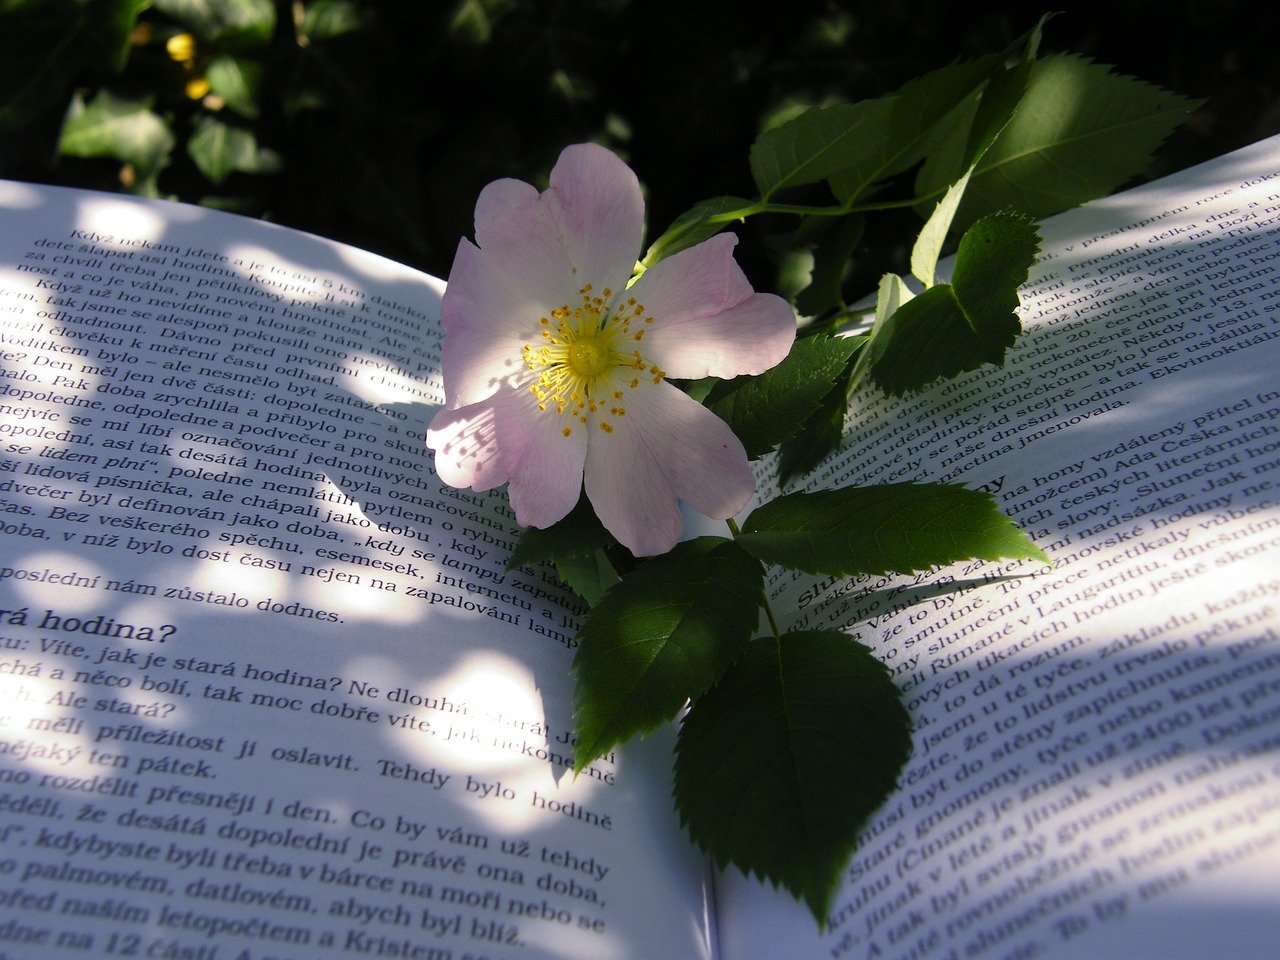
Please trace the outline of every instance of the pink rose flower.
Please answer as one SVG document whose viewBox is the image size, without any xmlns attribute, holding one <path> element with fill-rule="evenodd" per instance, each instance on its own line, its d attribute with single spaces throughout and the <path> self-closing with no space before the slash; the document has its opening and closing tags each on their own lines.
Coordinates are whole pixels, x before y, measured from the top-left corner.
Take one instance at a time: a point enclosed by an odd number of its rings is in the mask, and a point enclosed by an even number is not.
<svg viewBox="0 0 1280 960">
<path fill-rule="evenodd" d="M 496 180 L 480 193 L 475 212 L 475 243 L 460 241 L 441 306 L 445 335 L 442 363 L 446 401 L 426 432 L 440 478 L 452 486 L 484 491 L 505 484 L 519 524 L 543 528 L 559 521 L 575 506 L 584 487 L 597 516 L 614 537 L 638 556 L 662 554 L 673 547 L 684 529 L 678 501 L 712 518 L 727 519 L 742 510 L 755 488 L 743 446 L 727 425 L 665 378 L 729 377 L 763 372 L 786 357 L 795 337 L 795 316 L 783 298 L 755 293 L 731 254 L 737 238 L 724 233 L 659 262 L 628 287 L 643 239 L 644 205 L 636 176 L 618 157 L 598 145 L 583 144 L 565 148 L 552 171 L 546 192 L 512 179 Z"/>
</svg>

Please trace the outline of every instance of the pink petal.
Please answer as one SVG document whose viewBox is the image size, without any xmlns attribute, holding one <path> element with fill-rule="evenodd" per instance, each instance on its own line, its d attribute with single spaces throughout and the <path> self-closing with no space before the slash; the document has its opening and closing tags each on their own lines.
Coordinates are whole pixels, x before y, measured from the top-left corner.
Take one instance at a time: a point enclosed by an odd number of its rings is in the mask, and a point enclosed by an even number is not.
<svg viewBox="0 0 1280 960">
<path fill-rule="evenodd" d="M 514 180 L 500 180 L 485 186 L 477 200 L 475 219 L 476 243 L 484 255 L 478 266 L 489 274 L 488 282 L 507 296 L 527 304 L 531 323 L 551 309 L 570 301 L 582 284 L 574 273 L 573 248 L 567 243 L 557 219 L 556 202 L 550 193 L 539 194 L 530 185 Z M 452 269 L 448 285 L 454 284 Z"/>
<path fill-rule="evenodd" d="M 495 397 L 460 409 L 443 408 L 436 413 L 428 427 L 426 445 L 435 451 L 435 469 L 439 478 L 449 486 L 485 491 L 500 485 L 508 480 L 510 468 L 507 458 L 512 451 L 500 444 Z"/>
<path fill-rule="evenodd" d="M 630 277 L 643 240 L 644 208 L 639 184 L 631 170 L 613 153 L 593 143 L 566 147 L 552 170 L 549 189 L 539 195 L 529 185 L 513 180 L 497 180 L 481 192 L 476 209 L 476 242 L 489 256 L 506 281 L 527 289 L 531 297 L 544 305 L 542 312 L 566 304 L 577 305 L 579 289 L 590 282 L 597 292 L 607 287 L 620 291 Z"/>
<path fill-rule="evenodd" d="M 663 382 L 649 389 L 636 389 L 627 395 L 627 416 L 614 419 L 613 434 L 592 434 L 586 462 L 586 491 L 603 525 L 637 556 L 656 555 L 673 548 L 684 528 L 677 501 L 681 500 L 710 517 L 724 520 L 742 510 L 756 487 L 742 445 L 726 424 L 678 389 Z"/>
<path fill-rule="evenodd" d="M 646 331 L 641 352 L 672 377 L 694 379 L 708 376 L 727 377 L 760 373 L 782 361 L 794 341 L 796 321 L 790 306 L 780 296 L 755 293 L 731 254 L 737 239 L 730 234 L 721 234 L 662 261 L 644 273 L 629 292 L 644 305 L 646 315 L 656 318 Z"/>
<path fill-rule="evenodd" d="M 491 396 L 501 385 L 516 386 L 529 376 L 521 357 L 522 346 L 536 334 L 538 317 L 546 315 L 548 307 L 530 298 L 528 287 L 506 279 L 487 254 L 464 239 L 459 245 L 440 309 L 446 334 L 442 350 L 442 369 L 445 374 L 446 405 L 454 408 L 477 402 Z"/>
<path fill-rule="evenodd" d="M 440 309 L 446 333 L 443 360 L 447 406 L 458 407 L 485 399 L 502 386 L 517 386 L 526 374 L 520 348 L 538 334 L 538 321 L 559 306 L 578 306 L 582 287 L 590 282 L 599 296 L 606 287 L 621 297 L 640 248 L 643 228 L 643 202 L 634 173 L 612 153 L 591 143 L 565 148 L 551 175 L 551 187 L 541 195 L 529 185 L 509 178 L 489 184 L 481 193 L 476 206 L 476 243 L 460 242 Z"/>
<path fill-rule="evenodd" d="M 526 390 L 503 389 L 487 400 L 456 410 L 445 408 L 436 414 L 427 431 L 427 445 L 436 451 L 436 473 L 448 485 L 485 491 L 509 482 L 509 499 L 521 526 L 546 527 L 563 518 L 577 503 L 582 489 L 583 466 L 587 445 L 586 427 L 576 429 L 566 438 L 563 434 L 564 418 L 538 410 L 535 398 Z"/>
<path fill-rule="evenodd" d="M 631 276 L 643 242 L 644 220 L 644 202 L 636 176 L 624 162 L 610 151 L 598 145 L 588 143 L 566 147 L 550 174 L 550 188 L 546 194 L 554 201 L 553 213 L 581 284 L 591 282 L 598 291 L 609 285 L 618 294 Z"/>
<path fill-rule="evenodd" d="M 574 424 L 569 437 L 564 435 L 567 418 L 537 409 L 536 400 L 526 389 L 516 396 L 522 411 L 511 421 L 511 433 L 519 435 L 525 446 L 509 480 L 508 495 L 520 525 L 545 528 L 562 519 L 578 503 L 583 487 L 583 469 L 588 447 L 588 425 Z"/>
</svg>

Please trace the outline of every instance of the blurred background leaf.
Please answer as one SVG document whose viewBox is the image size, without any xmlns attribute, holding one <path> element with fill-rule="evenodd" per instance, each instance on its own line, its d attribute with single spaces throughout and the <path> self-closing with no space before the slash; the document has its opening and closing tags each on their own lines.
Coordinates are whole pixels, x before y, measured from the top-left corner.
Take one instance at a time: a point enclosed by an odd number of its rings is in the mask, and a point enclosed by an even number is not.
<svg viewBox="0 0 1280 960">
<path fill-rule="evenodd" d="M 236 210 L 355 244 L 445 276 L 459 237 L 470 233 L 474 200 L 482 185 L 502 175 L 541 184 L 563 145 L 589 139 L 606 144 L 633 165 L 650 195 L 650 237 L 657 238 L 681 214 L 710 197 L 756 195 L 748 153 L 757 136 L 814 106 L 884 97 L 928 71 L 1011 49 L 1046 10 L 1011 1 L 957 4 L 936 0 L 898 6 L 861 0 L 804 0 L 767 6 L 749 15 L 729 0 L 248 0 L 0 0 L 0 177 L 147 193 Z M 1105 6 L 1067 2 L 1045 27 L 1040 54 L 1073 53 L 1205 103 L 1159 152 L 1143 176 L 1158 176 L 1280 131 L 1280 69 L 1272 49 L 1280 17 L 1269 5 L 1231 0 L 1189 0 L 1153 9 L 1147 0 L 1118 0 Z M 846 237 L 847 264 L 824 264 L 820 300 L 826 305 L 848 291 L 870 292 L 885 271 L 904 273 L 919 217 L 904 209 Z M 764 216 L 733 226 L 742 238 L 737 254 L 756 286 L 795 291 L 796 252 L 772 241 L 795 222 Z M 87 135 L 91 122 L 132 103 L 113 123 L 116 148 Z"/>
</svg>

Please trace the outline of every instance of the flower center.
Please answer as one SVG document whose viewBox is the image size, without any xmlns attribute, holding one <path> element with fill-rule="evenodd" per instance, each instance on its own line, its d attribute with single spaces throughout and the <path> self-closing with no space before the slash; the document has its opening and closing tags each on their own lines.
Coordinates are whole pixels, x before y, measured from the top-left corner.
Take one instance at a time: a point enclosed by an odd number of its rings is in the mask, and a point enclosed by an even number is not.
<svg viewBox="0 0 1280 960">
<path fill-rule="evenodd" d="M 566 363 L 576 376 L 584 380 L 592 379 L 608 370 L 613 364 L 611 347 L 604 337 L 597 335 L 586 335 L 575 341 L 567 354 Z"/>
<path fill-rule="evenodd" d="M 522 353 L 525 364 L 535 376 L 529 388 L 538 401 L 538 408 L 566 418 L 562 434 L 570 437 L 574 426 L 595 422 L 605 434 L 613 432 L 613 421 L 626 415 L 626 393 L 646 382 L 659 383 L 665 375 L 661 369 L 644 358 L 637 346 L 653 318 L 645 315 L 644 307 L 632 297 L 614 306 L 612 290 L 606 288 L 597 296 L 589 283 L 579 291 L 581 302 L 577 307 L 565 304 L 539 319 L 540 338 L 524 345 Z"/>
</svg>

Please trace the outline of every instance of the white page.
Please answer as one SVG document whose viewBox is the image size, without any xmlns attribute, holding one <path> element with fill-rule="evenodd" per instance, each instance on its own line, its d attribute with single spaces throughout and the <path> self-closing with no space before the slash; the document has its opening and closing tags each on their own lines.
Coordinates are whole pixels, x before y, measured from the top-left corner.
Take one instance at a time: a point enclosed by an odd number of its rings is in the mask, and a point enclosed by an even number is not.
<svg viewBox="0 0 1280 960">
<path fill-rule="evenodd" d="M 765 958 L 1139 957 L 1273 957 L 1280 868 L 1275 846 L 1280 837 L 1280 703 L 1277 420 L 1280 416 L 1277 264 L 1280 260 L 1280 138 L 1050 220 L 1042 228 L 1044 255 L 1023 291 L 1024 334 L 1002 370 L 985 369 L 896 403 L 864 390 L 841 456 L 808 479 L 814 487 L 899 480 L 956 480 L 987 489 L 1056 562 L 1052 574 L 1027 563 L 959 565 L 916 583 L 775 578 L 779 619 L 808 627 L 848 624 L 891 665 L 915 723 L 914 752 L 898 789 L 868 826 L 821 935 L 805 909 L 732 873 L 718 886 L 726 960 Z M 929 585 L 952 579 L 991 582 L 959 592 Z"/>
<path fill-rule="evenodd" d="M 710 952 L 700 861 L 677 826 L 670 798 L 670 738 L 663 735 L 600 760 L 575 780 L 569 768 L 571 639 L 582 607 L 542 570 L 502 572 L 516 529 L 504 500 L 440 488 L 421 437 L 441 397 L 438 368 L 440 282 L 383 259 L 312 237 L 199 208 L 0 183 L 0 520 L 0 953 L 28 958 L 97 955 L 265 957 L 703 958 Z"/>
</svg>

